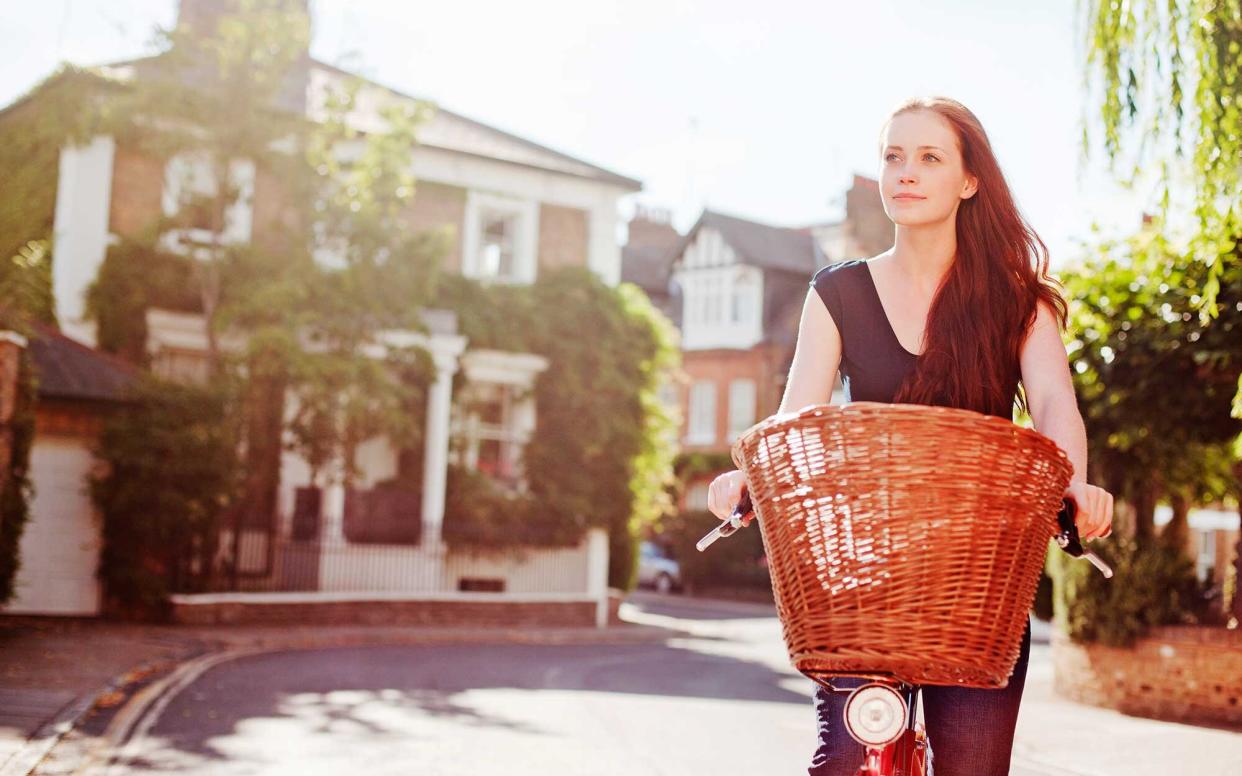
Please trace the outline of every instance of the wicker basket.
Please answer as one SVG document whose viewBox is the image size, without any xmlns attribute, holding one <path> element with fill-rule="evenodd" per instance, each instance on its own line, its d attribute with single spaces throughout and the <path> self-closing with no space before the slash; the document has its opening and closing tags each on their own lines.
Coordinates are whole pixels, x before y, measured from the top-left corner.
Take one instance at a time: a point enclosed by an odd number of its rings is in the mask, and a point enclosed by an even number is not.
<svg viewBox="0 0 1242 776">
<path fill-rule="evenodd" d="M 773 416 L 749 428 L 732 446 L 732 460 L 745 475 L 760 528 L 785 641 L 793 667 L 816 681 L 842 675 L 881 675 L 913 683 L 994 688 L 1006 686 L 1020 652 L 1022 635 L 1072 466 L 1064 452 L 1047 437 L 997 417 L 966 410 L 922 405 L 855 402 L 842 405 L 814 404 L 797 413 Z"/>
</svg>

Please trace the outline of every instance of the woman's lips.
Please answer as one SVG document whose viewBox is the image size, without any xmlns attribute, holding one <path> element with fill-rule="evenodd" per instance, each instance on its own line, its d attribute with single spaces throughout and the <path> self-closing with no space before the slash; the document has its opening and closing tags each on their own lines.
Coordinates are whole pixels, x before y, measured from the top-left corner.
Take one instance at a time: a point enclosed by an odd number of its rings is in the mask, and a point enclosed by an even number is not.
<svg viewBox="0 0 1242 776">
<path fill-rule="evenodd" d="M 921 200 L 926 198 L 924 197 L 915 195 L 903 194 L 897 194 L 899 195 L 894 195 L 893 199 L 902 200 Z"/>
</svg>

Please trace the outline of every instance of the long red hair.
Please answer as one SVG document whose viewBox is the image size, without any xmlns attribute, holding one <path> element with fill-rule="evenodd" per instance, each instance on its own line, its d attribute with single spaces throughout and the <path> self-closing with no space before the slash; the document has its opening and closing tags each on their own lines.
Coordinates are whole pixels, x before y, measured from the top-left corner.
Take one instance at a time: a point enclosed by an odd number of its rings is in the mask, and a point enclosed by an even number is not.
<svg viewBox="0 0 1242 776">
<path fill-rule="evenodd" d="M 1011 417 L 1020 378 L 1019 354 L 1024 339 L 1036 316 L 1039 300 L 1051 305 L 1062 328 L 1067 324 L 1067 304 L 1048 271 L 1048 248 L 1020 214 L 978 117 L 960 103 L 945 96 L 909 99 L 894 110 L 891 117 L 915 110 L 934 111 L 952 126 L 958 138 L 965 171 L 979 180 L 974 196 L 961 201 L 956 216 L 957 254 L 934 298 L 928 314 L 925 349 L 897 391 L 893 401 L 958 407 Z M 1017 402 L 1027 410 L 1025 394 Z"/>
</svg>

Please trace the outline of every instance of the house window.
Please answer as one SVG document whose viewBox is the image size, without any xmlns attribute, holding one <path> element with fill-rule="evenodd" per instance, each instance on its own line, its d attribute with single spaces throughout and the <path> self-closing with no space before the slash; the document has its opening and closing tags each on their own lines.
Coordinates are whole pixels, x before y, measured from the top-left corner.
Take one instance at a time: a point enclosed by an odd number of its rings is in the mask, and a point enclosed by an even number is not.
<svg viewBox="0 0 1242 776">
<path fill-rule="evenodd" d="M 729 441 L 731 442 L 755 423 L 756 405 L 756 385 L 754 379 L 737 379 L 731 381 L 729 392 Z"/>
<path fill-rule="evenodd" d="M 697 381 L 691 386 L 690 399 L 689 418 L 690 422 L 687 442 L 694 444 L 712 444 L 716 442 L 717 433 L 716 428 L 716 384 L 712 381 Z"/>
<path fill-rule="evenodd" d="M 744 274 L 735 279 L 731 295 L 731 322 L 735 324 L 745 324 L 750 322 L 753 314 L 753 299 L 754 283 L 749 274 Z"/>
<path fill-rule="evenodd" d="M 481 215 L 481 233 L 479 254 L 481 275 L 492 277 L 514 277 L 517 271 L 516 262 L 516 234 L 518 226 L 518 218 L 517 214 L 494 211 L 484 211 Z"/>
<path fill-rule="evenodd" d="M 513 283 L 534 283 L 536 273 L 539 202 L 470 190 L 467 194 L 463 231 L 463 274 L 486 281 Z"/>
<path fill-rule="evenodd" d="M 1199 544 L 1196 562 L 1196 576 L 1201 580 L 1207 580 L 1214 571 L 1216 563 L 1216 530 L 1201 530 L 1199 534 Z"/>
<path fill-rule="evenodd" d="M 460 420 L 456 425 L 455 434 L 458 438 L 456 463 L 484 473 L 503 486 L 515 490 L 523 489 L 522 450 L 526 441 L 525 434 L 517 422 L 515 387 L 507 384 L 481 382 L 467 386 Z"/>
<path fill-rule="evenodd" d="M 223 214 L 223 222 L 217 226 L 212 201 L 218 194 L 218 183 L 209 156 L 200 152 L 185 152 L 172 156 L 166 164 L 161 202 L 164 215 L 173 221 L 174 227 L 163 235 L 164 245 L 171 250 L 191 255 L 204 246 L 218 242 L 226 244 L 246 243 L 251 240 L 255 173 L 254 161 L 234 158 L 228 166 L 229 183 L 237 194 Z"/>
</svg>

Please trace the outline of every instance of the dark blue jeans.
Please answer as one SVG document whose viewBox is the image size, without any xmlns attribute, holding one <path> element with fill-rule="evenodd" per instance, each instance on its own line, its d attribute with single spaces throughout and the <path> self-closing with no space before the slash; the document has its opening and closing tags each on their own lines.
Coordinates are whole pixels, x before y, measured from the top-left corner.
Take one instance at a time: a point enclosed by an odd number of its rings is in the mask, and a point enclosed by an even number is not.
<svg viewBox="0 0 1242 776">
<path fill-rule="evenodd" d="M 1029 614 L 1019 657 L 1007 687 L 994 689 L 923 685 L 920 690 L 929 747 L 929 776 L 1004 776 L 1008 775 L 1014 733 L 1030 655 L 1031 628 Z M 819 742 L 808 771 L 809 776 L 854 776 L 865 755 L 865 748 L 853 739 L 845 729 L 842 714 L 847 694 L 832 693 L 817 685 L 814 702 L 818 722 Z M 833 681 L 838 687 L 856 687 L 866 682 L 853 676 Z"/>
</svg>

